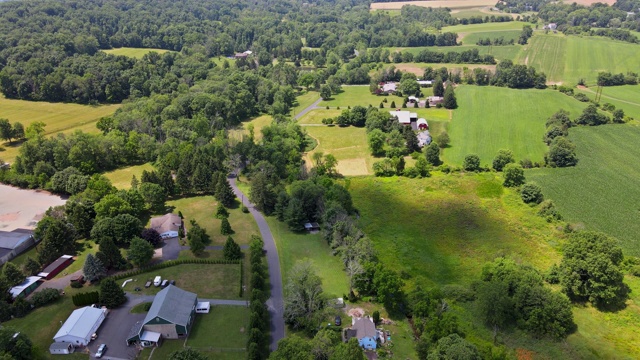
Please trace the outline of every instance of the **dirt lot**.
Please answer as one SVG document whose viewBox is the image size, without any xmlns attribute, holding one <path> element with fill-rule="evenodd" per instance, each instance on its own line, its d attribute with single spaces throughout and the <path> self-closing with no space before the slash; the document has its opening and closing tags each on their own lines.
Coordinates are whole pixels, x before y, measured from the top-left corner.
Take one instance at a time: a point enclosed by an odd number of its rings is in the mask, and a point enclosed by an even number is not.
<svg viewBox="0 0 640 360">
<path fill-rule="evenodd" d="M 25 190 L 4 185 L 0 185 L 0 230 L 11 231 L 17 228 L 22 228 L 33 229 L 38 221 L 49 207 L 62 205 L 67 201 L 59 196 L 53 195 L 45 191 L 31 190 Z"/>
</svg>

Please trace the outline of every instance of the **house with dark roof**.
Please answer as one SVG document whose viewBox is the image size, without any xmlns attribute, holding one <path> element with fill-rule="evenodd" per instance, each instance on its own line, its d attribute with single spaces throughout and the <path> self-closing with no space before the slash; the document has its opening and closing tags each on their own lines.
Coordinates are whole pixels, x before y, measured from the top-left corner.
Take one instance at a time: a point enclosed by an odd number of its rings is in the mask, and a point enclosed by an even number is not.
<svg viewBox="0 0 640 360">
<path fill-rule="evenodd" d="M 346 342 L 353 337 L 357 338 L 360 346 L 367 350 L 375 350 L 377 347 L 377 340 L 378 333 L 376 329 L 375 325 L 373 321 L 370 317 L 365 317 L 361 318 L 353 319 L 351 328 L 346 330 Z"/>
<path fill-rule="evenodd" d="M 194 321 L 197 302 L 197 295 L 179 288 L 173 285 L 169 286 L 157 293 L 151 306 L 145 318 L 142 322 L 135 325 L 127 339 L 127 343 L 141 342 L 147 344 L 157 344 L 161 338 L 170 339 L 176 339 L 187 336 Z"/>
<path fill-rule="evenodd" d="M 150 227 L 158 232 L 163 239 L 178 237 L 179 229 L 182 225 L 182 219 L 178 215 L 174 214 L 167 214 L 162 216 L 152 218 Z"/>
</svg>

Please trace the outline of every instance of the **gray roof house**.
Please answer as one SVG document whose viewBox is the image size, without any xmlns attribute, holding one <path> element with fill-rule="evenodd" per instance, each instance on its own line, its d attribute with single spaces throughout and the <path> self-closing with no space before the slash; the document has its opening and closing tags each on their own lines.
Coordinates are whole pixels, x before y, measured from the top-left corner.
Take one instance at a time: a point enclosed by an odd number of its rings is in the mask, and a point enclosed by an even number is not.
<svg viewBox="0 0 640 360">
<path fill-rule="evenodd" d="M 169 286 L 157 293 L 151 307 L 142 323 L 136 325 L 137 333 L 134 329 L 127 340 L 128 343 L 139 341 L 146 341 L 155 342 L 148 339 L 156 339 L 155 344 L 160 338 L 175 339 L 188 335 L 191 326 L 195 317 L 196 306 L 198 302 L 196 294 L 184 290 L 170 284 Z"/>
<path fill-rule="evenodd" d="M 16 229 L 10 232 L 0 230 L 0 266 L 6 262 L 11 260 L 23 252 L 35 245 L 35 240 L 32 235 L 33 231 L 25 229 Z"/>
<path fill-rule="evenodd" d="M 352 324 L 351 328 L 346 330 L 346 340 L 348 341 L 350 338 L 355 337 L 358 339 L 359 345 L 365 349 L 370 350 L 375 350 L 377 346 L 377 341 L 378 333 L 376 329 L 375 325 L 372 319 L 368 317 L 362 318 L 355 318 L 352 320 Z"/>
<path fill-rule="evenodd" d="M 178 215 L 170 213 L 159 217 L 155 217 L 151 219 L 150 228 L 154 229 L 160 234 L 163 239 L 177 237 L 178 235 L 179 229 L 182 225 L 182 219 Z"/>
</svg>

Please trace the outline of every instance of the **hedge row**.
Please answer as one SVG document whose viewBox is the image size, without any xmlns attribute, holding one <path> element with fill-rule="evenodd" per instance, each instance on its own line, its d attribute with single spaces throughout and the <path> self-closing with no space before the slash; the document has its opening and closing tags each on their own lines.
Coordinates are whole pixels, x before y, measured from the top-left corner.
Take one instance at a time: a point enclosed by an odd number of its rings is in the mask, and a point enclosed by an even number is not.
<svg viewBox="0 0 640 360">
<path fill-rule="evenodd" d="M 250 316 L 248 348 L 248 360 L 263 360 L 267 358 L 269 353 L 269 314 L 265 303 L 268 298 L 267 277 L 268 279 L 268 269 L 265 265 L 263 248 L 264 244 L 261 238 L 257 236 L 253 236 L 251 241 L 250 248 L 251 277 Z"/>
<path fill-rule="evenodd" d="M 145 273 L 178 265 L 185 264 L 241 264 L 241 260 L 223 260 L 201 259 L 180 259 L 178 260 L 172 260 L 164 262 L 154 265 L 144 267 L 134 270 L 118 274 L 111 276 L 114 280 L 120 280 L 118 279 L 128 278 Z"/>
<path fill-rule="evenodd" d="M 72 301 L 74 305 L 78 307 L 83 306 L 85 306 L 99 302 L 99 293 L 98 291 L 95 291 L 91 292 L 79 293 L 77 294 L 72 296 Z"/>
</svg>

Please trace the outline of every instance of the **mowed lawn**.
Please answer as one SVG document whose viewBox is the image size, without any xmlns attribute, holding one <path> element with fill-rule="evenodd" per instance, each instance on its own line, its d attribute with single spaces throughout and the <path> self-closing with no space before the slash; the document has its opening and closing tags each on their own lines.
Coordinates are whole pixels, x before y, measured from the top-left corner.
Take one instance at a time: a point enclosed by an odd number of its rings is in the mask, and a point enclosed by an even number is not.
<svg viewBox="0 0 640 360">
<path fill-rule="evenodd" d="M 297 104 L 293 107 L 291 112 L 291 116 L 294 116 L 311 105 L 317 100 L 320 99 L 320 94 L 316 91 L 307 91 L 296 97 Z"/>
<path fill-rule="evenodd" d="M 570 97 L 553 90 L 520 90 L 497 87 L 459 86 L 456 91 L 459 108 L 453 112 L 453 119 L 449 125 L 449 134 L 451 138 L 451 146 L 443 151 L 443 159 L 450 164 L 461 165 L 465 156 L 469 154 L 478 154 L 483 164 L 490 164 L 499 149 L 508 149 L 514 152 L 516 160 L 528 158 L 535 162 L 543 160 L 547 147 L 542 140 L 545 130 L 545 123 L 549 116 L 561 109 L 569 110 L 572 118 L 578 115 L 586 105 Z"/>
<path fill-rule="evenodd" d="M 629 125 L 605 125 L 597 127 L 578 127 L 570 130 L 570 139 L 576 144 L 579 161 L 576 167 L 549 169 L 533 169 L 526 172 L 527 178 L 540 184 L 546 197 L 553 200 L 566 220 L 572 223 L 581 223 L 588 229 L 602 231 L 618 238 L 627 255 L 640 256 L 640 243 L 637 238 L 640 233 L 640 223 L 638 219 L 640 192 L 638 181 L 640 177 L 640 149 L 637 145 L 640 141 L 640 127 Z"/>
<path fill-rule="evenodd" d="M 127 189 L 131 188 L 131 182 L 134 175 L 140 182 L 144 170 L 149 172 L 154 170 L 153 164 L 149 163 L 145 163 L 145 164 L 126 167 L 111 171 L 104 174 L 107 178 L 111 181 L 112 185 L 119 189 Z"/>
<path fill-rule="evenodd" d="M 182 264 L 153 271 L 130 277 L 133 281 L 127 283 L 123 289 L 128 292 L 137 293 L 133 290 L 137 287 L 142 288 L 140 293 L 148 295 L 153 295 L 159 292 L 163 288 L 152 285 L 148 288 L 143 287 L 147 281 L 152 281 L 157 276 L 161 276 L 163 280 L 175 280 L 178 287 L 185 290 L 197 293 L 199 298 L 210 299 L 242 299 L 239 297 L 240 285 L 240 264 Z M 118 284 L 122 284 L 127 279 L 118 280 Z"/>
<path fill-rule="evenodd" d="M 279 222 L 275 217 L 266 217 L 267 221 L 275 240 L 278 251 L 283 280 L 286 286 L 287 277 L 290 271 L 297 261 L 310 261 L 315 270 L 317 275 L 321 278 L 323 291 L 327 297 L 332 298 L 341 297 L 349 291 L 349 286 L 346 274 L 343 270 L 344 267 L 339 257 L 332 255 L 332 251 L 327 243 L 320 234 L 294 233 L 289 230 L 285 223 Z"/>
<path fill-rule="evenodd" d="M 334 109 L 328 109 L 330 110 L 322 109 L 315 109 L 310 111 L 299 119 L 298 122 L 301 125 L 322 125 L 322 120 L 326 118 L 334 118 L 341 114 L 345 109 L 340 110 Z"/>
<path fill-rule="evenodd" d="M 386 96 L 379 96 L 370 93 L 368 85 L 355 85 L 353 86 L 342 86 L 342 92 L 336 95 L 332 95 L 332 99 L 327 101 L 321 101 L 318 106 L 324 108 L 328 106 L 332 108 L 340 107 L 342 109 L 347 109 L 348 105 L 352 107 L 356 105 L 367 107 L 370 105 L 378 107 L 381 102 L 386 98 L 388 102 L 384 104 L 385 108 L 389 108 L 393 100 L 398 108 L 403 104 L 403 98 L 394 95 Z"/>
<path fill-rule="evenodd" d="M 215 349 L 219 351 L 246 349 L 248 337 L 249 323 L 249 309 L 243 306 L 212 306 L 209 313 L 205 314 L 197 314 L 191 333 L 186 342 L 187 346 L 203 351 Z"/>
<path fill-rule="evenodd" d="M 113 49 L 103 50 L 102 51 L 109 54 L 123 56 L 140 59 L 145 55 L 151 52 L 157 52 L 158 54 L 162 54 L 170 51 L 170 50 L 151 48 L 129 48 L 123 47 L 125 48 L 117 48 Z"/>
<path fill-rule="evenodd" d="M 626 113 L 624 114 L 630 116 L 637 120 L 640 120 L 640 85 L 625 85 L 623 86 L 617 86 L 603 87 L 600 102 L 601 104 L 608 103 L 612 103 L 617 109 L 621 109 Z M 597 87 L 591 87 L 593 88 L 579 89 L 574 89 L 574 91 L 585 93 L 590 99 L 594 99 Z"/>
<path fill-rule="evenodd" d="M 173 208 L 173 213 L 182 212 L 188 234 L 191 220 L 195 220 L 199 226 L 203 228 L 210 237 L 212 241 L 211 245 L 222 245 L 226 242 L 227 236 L 220 234 L 221 219 L 214 218 L 218 203 L 213 196 L 196 196 L 168 201 L 167 205 Z M 230 214 L 228 219 L 234 234 L 230 235 L 238 244 L 248 244 L 252 235 L 259 235 L 259 231 L 253 218 L 250 214 L 242 212 L 239 206 L 227 210 Z M 237 199 L 238 205 L 240 199 Z"/>
<path fill-rule="evenodd" d="M 119 104 L 113 105 L 104 105 L 94 106 L 74 104 L 41 102 L 7 99 L 2 95 L 0 95 L 0 118 L 6 118 L 12 123 L 17 122 L 21 122 L 25 128 L 32 123 L 37 122 L 42 122 L 46 124 L 45 131 L 47 135 L 51 135 L 61 132 L 69 132 L 81 129 L 86 132 L 98 132 L 95 123 L 102 117 L 113 114 L 120 106 Z M 18 154 L 19 147 L 18 143 L 10 144 L 8 142 L 0 141 L 0 147 L 5 149 L 0 151 L 0 158 L 9 162 L 13 162 Z"/>
</svg>

